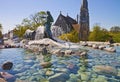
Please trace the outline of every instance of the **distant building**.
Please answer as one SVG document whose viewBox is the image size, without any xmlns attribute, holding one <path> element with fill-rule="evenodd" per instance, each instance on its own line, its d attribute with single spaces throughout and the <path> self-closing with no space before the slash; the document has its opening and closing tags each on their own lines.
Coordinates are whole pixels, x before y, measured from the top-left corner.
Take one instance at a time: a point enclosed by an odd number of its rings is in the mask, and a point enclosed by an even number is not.
<svg viewBox="0 0 120 82">
<path fill-rule="evenodd" d="M 3 34 L 3 38 L 4 44 L 12 44 L 8 42 L 13 42 L 18 43 L 20 40 L 18 36 L 14 34 L 14 30 L 10 30 L 9 32 L 8 30 L 8 33 Z"/>
<path fill-rule="evenodd" d="M 67 15 L 68 16 L 65 16 L 60 13 L 60 14 L 57 19 L 54 25 L 54 26 L 58 26 L 60 28 L 62 28 L 60 29 L 64 32 L 62 33 L 68 33 L 73 30 L 73 24 L 77 24 L 77 21 L 72 18 L 71 17 Z"/>
<path fill-rule="evenodd" d="M 79 35 L 79 39 L 85 41 L 89 40 L 88 39 L 89 33 L 89 15 L 88 8 L 88 4 L 87 0 L 82 0 L 82 3 L 80 11 L 80 21 L 79 25 L 80 23 Z"/>
<path fill-rule="evenodd" d="M 12 40 L 14 35 L 13 32 L 13 30 L 12 30 L 8 32 L 8 38 Z"/>
<path fill-rule="evenodd" d="M 4 43 L 3 38 L 0 38 L 0 45 Z"/>
<path fill-rule="evenodd" d="M 8 32 L 8 33 L 3 34 L 3 38 L 6 39 L 13 39 L 14 35 L 13 34 L 13 30 L 9 31 Z"/>
</svg>

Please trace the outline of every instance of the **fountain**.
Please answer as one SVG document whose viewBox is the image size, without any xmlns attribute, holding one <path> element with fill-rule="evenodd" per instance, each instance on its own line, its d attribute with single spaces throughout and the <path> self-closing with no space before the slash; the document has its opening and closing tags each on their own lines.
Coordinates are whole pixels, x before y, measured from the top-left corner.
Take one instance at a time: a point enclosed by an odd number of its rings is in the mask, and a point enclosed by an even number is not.
<svg viewBox="0 0 120 82">
<path fill-rule="evenodd" d="M 38 36 L 36 36 L 36 40 L 30 41 L 28 43 L 30 49 L 32 50 L 37 49 L 35 50 L 36 52 L 42 50 L 44 51 L 36 55 L 37 54 L 27 54 L 27 55 L 22 52 L 24 52 L 23 50 L 20 54 L 20 50 L 16 51 L 16 50 L 11 54 L 16 56 L 15 57 L 13 56 L 12 60 L 14 60 L 15 66 L 13 70 L 13 74 L 15 71 L 15 75 L 18 81 L 15 82 L 18 82 L 20 79 L 20 81 L 33 82 L 33 81 L 38 82 L 38 81 L 43 82 L 43 80 L 51 82 L 57 82 L 58 80 L 62 82 L 80 82 L 84 81 L 89 82 L 87 81 L 94 82 L 98 82 L 99 80 L 102 82 L 119 82 L 120 74 L 120 62 L 119 64 L 120 57 L 119 52 L 120 52 L 118 48 L 118 52 L 114 53 L 110 53 L 96 49 L 90 48 L 89 46 L 89 52 L 85 51 L 87 48 L 74 43 L 70 43 L 66 35 L 66 39 L 68 41 L 64 41 L 56 39 L 57 41 L 57 42 L 49 38 L 44 38 L 44 31 L 45 27 L 44 26 L 40 26 L 37 30 L 36 33 L 37 31 Z M 47 45 L 46 50 L 44 47 Z M 21 58 L 19 58 L 19 55 L 21 55 Z M 8 59 L 10 58 L 7 54 Z M 107 55 L 110 54 L 112 55 Z M 15 62 L 17 61 L 18 63 Z M 21 60 L 22 58 L 22 62 Z M 102 77 L 102 81 L 101 79 Z"/>
<path fill-rule="evenodd" d="M 63 34 L 64 33 L 62 29 L 58 26 L 53 26 L 51 27 L 52 35 L 53 37 L 57 37 Z"/>
<path fill-rule="evenodd" d="M 47 11 L 45 15 L 41 15 L 41 17 L 44 21 L 45 23 L 41 26 L 38 27 L 36 31 L 35 40 L 39 40 L 45 38 L 49 38 L 55 41 L 57 41 L 53 38 L 51 30 L 51 25 L 53 21 L 53 19 L 49 11 Z"/>
<path fill-rule="evenodd" d="M 39 26 L 36 31 L 35 40 L 39 40 L 44 38 L 44 33 L 45 27 L 43 26 Z"/>
</svg>

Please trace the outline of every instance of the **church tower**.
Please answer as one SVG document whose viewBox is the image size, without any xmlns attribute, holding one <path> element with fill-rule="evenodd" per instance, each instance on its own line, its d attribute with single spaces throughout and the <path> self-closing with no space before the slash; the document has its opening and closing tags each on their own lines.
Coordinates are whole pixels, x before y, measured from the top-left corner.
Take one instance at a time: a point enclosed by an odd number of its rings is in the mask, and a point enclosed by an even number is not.
<svg viewBox="0 0 120 82">
<path fill-rule="evenodd" d="M 80 26 L 79 35 L 79 39 L 83 41 L 87 41 L 88 40 L 89 32 L 89 16 L 88 5 L 88 1 L 86 0 L 82 0 L 82 3 L 80 11 Z"/>
</svg>

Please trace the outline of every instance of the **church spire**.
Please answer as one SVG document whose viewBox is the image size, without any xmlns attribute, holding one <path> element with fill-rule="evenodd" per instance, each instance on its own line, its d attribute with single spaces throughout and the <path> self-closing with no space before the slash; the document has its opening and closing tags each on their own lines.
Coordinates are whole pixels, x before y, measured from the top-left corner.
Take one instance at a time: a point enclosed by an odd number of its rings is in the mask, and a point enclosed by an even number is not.
<svg viewBox="0 0 120 82">
<path fill-rule="evenodd" d="M 79 35 L 79 39 L 84 41 L 88 40 L 89 32 L 89 16 L 88 5 L 88 1 L 86 0 L 82 0 L 82 3 L 80 13 L 80 24 L 79 22 L 80 26 Z"/>
<path fill-rule="evenodd" d="M 83 8 L 88 10 L 88 1 L 86 0 L 82 0 L 81 10 Z"/>
</svg>

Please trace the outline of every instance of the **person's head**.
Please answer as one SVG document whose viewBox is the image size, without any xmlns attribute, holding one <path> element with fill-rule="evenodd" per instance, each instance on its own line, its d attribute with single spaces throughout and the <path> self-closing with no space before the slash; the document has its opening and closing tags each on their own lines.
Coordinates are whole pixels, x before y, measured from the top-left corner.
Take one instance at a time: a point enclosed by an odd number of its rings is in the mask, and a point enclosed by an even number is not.
<svg viewBox="0 0 120 82">
<path fill-rule="evenodd" d="M 47 14 L 50 14 L 50 11 L 47 11 Z"/>
<path fill-rule="evenodd" d="M 50 11 L 47 11 L 47 15 L 50 15 Z"/>
</svg>

